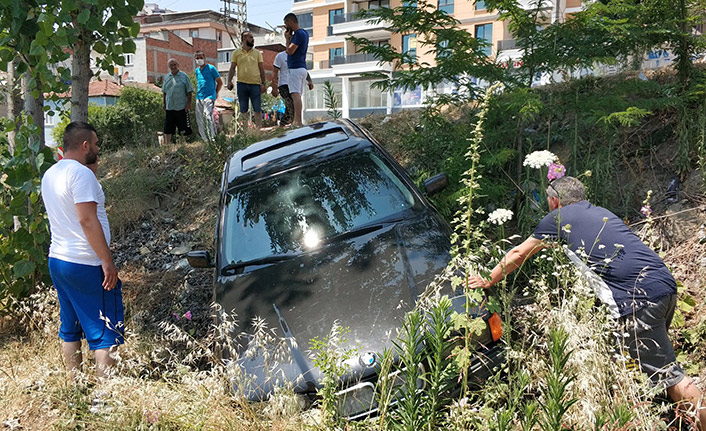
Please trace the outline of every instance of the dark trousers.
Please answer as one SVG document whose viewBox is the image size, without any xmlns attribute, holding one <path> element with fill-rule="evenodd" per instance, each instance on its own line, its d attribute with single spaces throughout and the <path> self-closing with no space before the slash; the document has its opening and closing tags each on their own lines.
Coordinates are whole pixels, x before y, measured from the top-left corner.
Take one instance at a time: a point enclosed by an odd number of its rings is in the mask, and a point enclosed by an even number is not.
<svg viewBox="0 0 706 431">
<path fill-rule="evenodd" d="M 288 85 L 283 85 L 278 87 L 278 90 L 284 102 L 285 106 L 285 112 L 280 122 L 280 125 L 284 125 L 292 123 L 294 112 L 294 108 L 293 101 Z"/>
</svg>

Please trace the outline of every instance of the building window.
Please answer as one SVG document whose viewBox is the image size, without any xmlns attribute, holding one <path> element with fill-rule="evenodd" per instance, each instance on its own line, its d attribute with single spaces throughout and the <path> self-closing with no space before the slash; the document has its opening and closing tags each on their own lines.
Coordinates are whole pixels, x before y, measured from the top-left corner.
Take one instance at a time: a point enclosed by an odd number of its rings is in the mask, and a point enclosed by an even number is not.
<svg viewBox="0 0 706 431">
<path fill-rule="evenodd" d="M 45 112 L 44 115 L 45 120 L 44 121 L 44 125 L 47 126 L 54 126 L 56 123 L 56 119 L 57 115 L 56 113 L 52 111 L 53 112 Z"/>
<path fill-rule="evenodd" d="M 484 0 L 476 0 L 475 5 L 475 10 L 484 10 L 486 9 L 485 2 Z"/>
<path fill-rule="evenodd" d="M 342 17 L 344 14 L 344 10 L 345 9 L 341 8 L 339 9 L 335 9 L 329 10 L 329 19 L 328 34 L 329 36 L 333 34 L 332 29 L 333 25 L 337 23 L 337 21 L 341 23 L 340 18 L 336 21 L 336 17 Z"/>
<path fill-rule="evenodd" d="M 333 48 L 329 49 L 329 60 L 333 60 L 335 58 L 344 56 L 344 49 L 343 47 L 339 47 L 337 48 Z"/>
<path fill-rule="evenodd" d="M 416 60 L 416 54 L 417 43 L 416 34 L 411 34 L 409 35 L 404 35 L 402 39 L 403 45 L 403 53 L 408 54 L 412 59 Z"/>
<path fill-rule="evenodd" d="M 449 47 L 449 41 L 447 40 L 442 40 L 437 42 L 437 58 L 441 59 L 450 57 L 452 53 L 452 51 Z"/>
<path fill-rule="evenodd" d="M 233 53 L 229 50 L 226 50 L 222 51 L 218 51 L 218 63 L 229 63 L 231 60 L 231 53 Z"/>
<path fill-rule="evenodd" d="M 199 36 L 199 30 L 197 29 L 193 30 L 190 30 L 190 37 L 193 38 L 198 38 Z"/>
<path fill-rule="evenodd" d="M 218 31 L 220 32 L 217 32 L 217 41 L 221 41 L 222 39 L 222 32 Z"/>
<path fill-rule="evenodd" d="M 326 110 L 327 108 L 325 101 L 324 87 L 323 82 L 317 81 L 312 91 L 306 91 L 303 96 L 306 110 Z M 340 79 L 333 78 L 330 81 L 335 93 L 337 96 L 337 105 L 336 107 L 340 109 L 342 106 L 342 83 Z"/>
<path fill-rule="evenodd" d="M 388 0 L 372 0 L 368 2 L 368 9 L 372 9 L 389 8 L 390 6 L 390 1 Z"/>
<path fill-rule="evenodd" d="M 454 0 L 439 0 L 438 5 L 438 9 L 450 15 L 454 13 Z"/>
<path fill-rule="evenodd" d="M 492 23 L 488 23 L 490 24 L 476 25 L 475 30 L 475 35 L 476 39 L 484 40 L 488 44 L 482 49 L 486 56 L 490 56 L 492 52 Z"/>
<path fill-rule="evenodd" d="M 350 108 L 377 108 L 386 107 L 387 103 L 387 93 L 381 89 L 373 87 L 372 85 L 375 81 L 367 80 L 363 80 L 361 81 L 351 81 L 350 84 Z"/>
<path fill-rule="evenodd" d="M 313 12 L 306 13 L 297 15 L 296 14 L 299 26 L 303 29 L 308 33 L 310 37 L 313 37 Z"/>
<path fill-rule="evenodd" d="M 130 66 L 134 65 L 134 54 L 124 54 L 125 62 L 125 66 Z"/>
</svg>

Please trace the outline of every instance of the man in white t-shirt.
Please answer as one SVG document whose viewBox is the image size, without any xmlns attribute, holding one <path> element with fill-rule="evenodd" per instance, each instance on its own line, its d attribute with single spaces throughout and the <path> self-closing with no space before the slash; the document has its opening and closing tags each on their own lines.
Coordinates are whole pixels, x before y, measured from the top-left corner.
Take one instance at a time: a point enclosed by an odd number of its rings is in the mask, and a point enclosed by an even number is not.
<svg viewBox="0 0 706 431">
<path fill-rule="evenodd" d="M 98 151 L 96 130 L 89 123 L 73 122 L 66 127 L 63 137 L 64 158 L 47 170 L 41 181 L 41 193 L 50 223 L 51 241 L 49 252 L 49 268 L 51 277 L 58 294 L 61 324 L 59 332 L 67 368 L 71 371 L 80 370 L 82 364 L 81 339 L 86 337 L 90 350 L 95 351 L 97 376 L 104 378 L 113 364 L 117 346 L 123 343 L 124 323 L 121 285 L 109 246 L 111 236 L 105 208 L 105 195 L 92 169 L 87 166 L 96 164 Z"/>
<path fill-rule="evenodd" d="M 288 81 L 289 71 L 287 63 L 287 54 L 285 50 L 276 55 L 273 64 L 273 83 L 277 83 L 273 89 L 272 94 L 275 98 L 280 94 L 285 104 L 285 112 L 280 123 L 281 127 L 292 122 L 294 114 L 294 102 L 289 89 Z M 306 77 L 309 90 L 313 90 L 314 85 L 308 73 Z M 287 47 L 291 41 L 291 35 L 288 33 L 284 33 Z"/>
</svg>

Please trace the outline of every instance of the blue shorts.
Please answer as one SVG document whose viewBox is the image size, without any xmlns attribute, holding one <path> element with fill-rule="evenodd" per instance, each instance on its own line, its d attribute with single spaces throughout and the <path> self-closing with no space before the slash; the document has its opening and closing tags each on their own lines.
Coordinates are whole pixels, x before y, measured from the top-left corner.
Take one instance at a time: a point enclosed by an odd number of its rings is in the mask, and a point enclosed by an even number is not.
<svg viewBox="0 0 706 431">
<path fill-rule="evenodd" d="M 54 258 L 49 258 L 49 268 L 52 281 L 57 291 L 60 305 L 60 322 L 59 337 L 66 342 L 74 342 L 86 337 L 90 350 L 104 349 L 124 343 L 124 312 L 120 279 L 111 291 L 104 290 L 102 286 L 104 275 L 101 266 L 95 266 L 72 263 Z"/>
<path fill-rule="evenodd" d="M 261 113 L 261 86 L 258 84 L 250 84 L 237 82 L 237 95 L 239 107 L 241 113 L 247 113 L 249 109 L 249 102 L 252 102 L 253 111 L 257 113 Z"/>
</svg>

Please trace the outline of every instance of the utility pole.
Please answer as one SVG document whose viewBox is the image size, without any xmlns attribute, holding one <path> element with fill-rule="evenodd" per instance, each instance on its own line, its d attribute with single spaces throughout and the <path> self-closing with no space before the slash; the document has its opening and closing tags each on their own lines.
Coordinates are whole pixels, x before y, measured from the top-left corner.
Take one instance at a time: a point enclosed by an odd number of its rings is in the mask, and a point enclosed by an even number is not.
<svg viewBox="0 0 706 431">
<path fill-rule="evenodd" d="M 247 7 L 246 0 L 223 0 L 223 7 L 221 10 L 224 16 L 224 23 L 235 48 L 239 48 L 241 42 L 242 34 L 248 30 L 247 17 Z M 232 34 L 229 26 L 233 26 L 232 20 L 235 20 L 235 23 Z"/>
</svg>

